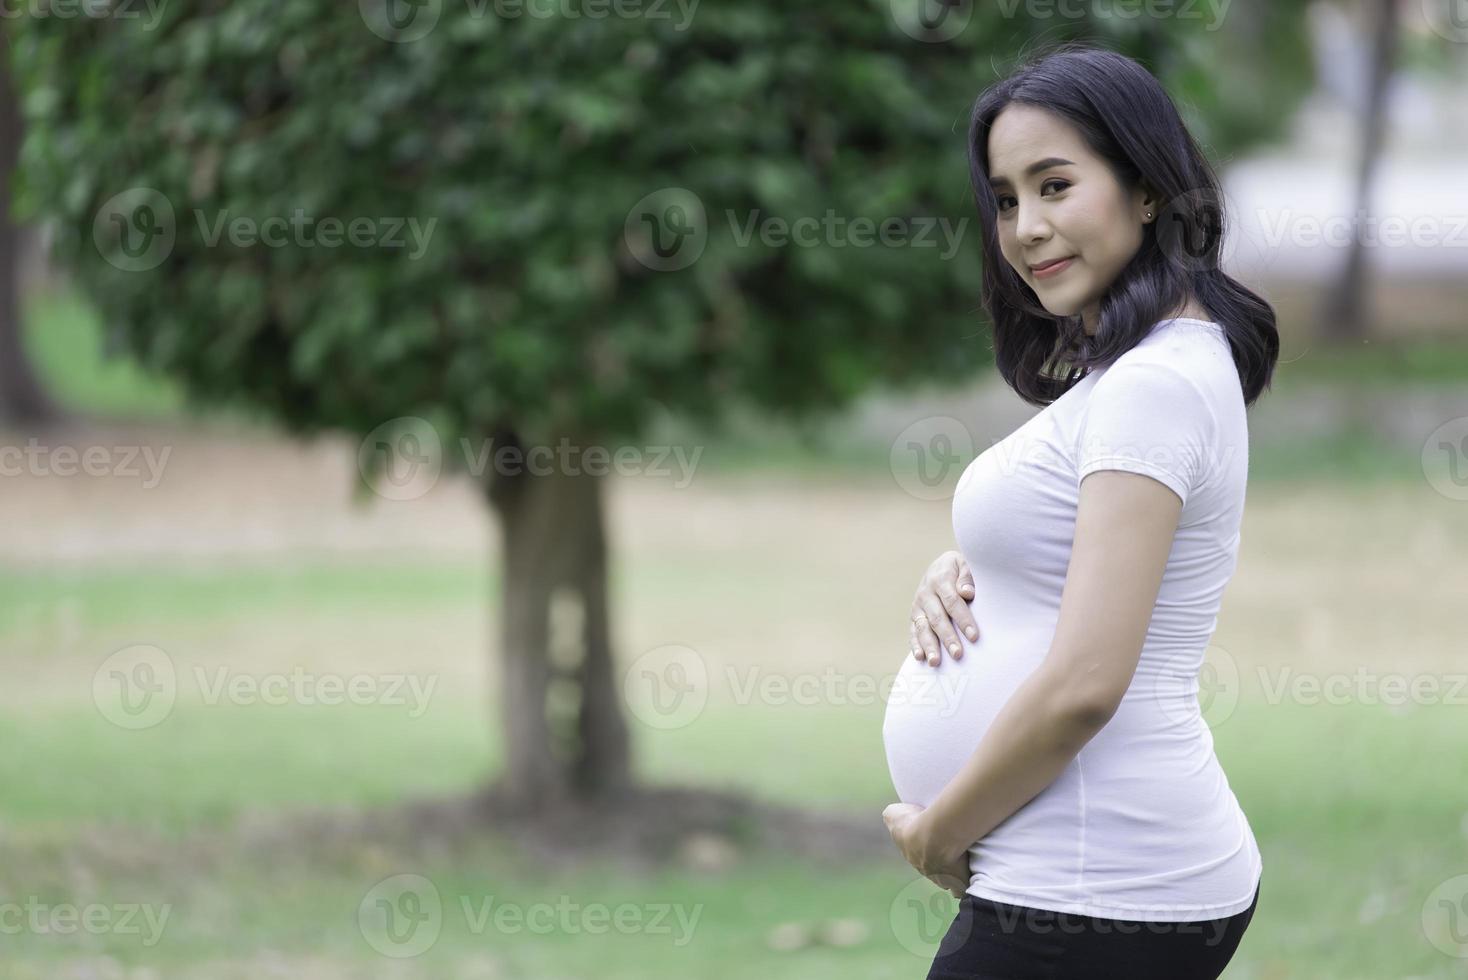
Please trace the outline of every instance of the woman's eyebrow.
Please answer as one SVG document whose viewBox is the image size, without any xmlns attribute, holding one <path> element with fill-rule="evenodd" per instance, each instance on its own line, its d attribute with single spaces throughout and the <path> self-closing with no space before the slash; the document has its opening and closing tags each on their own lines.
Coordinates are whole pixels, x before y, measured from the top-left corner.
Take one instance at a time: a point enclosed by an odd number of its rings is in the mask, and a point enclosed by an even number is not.
<svg viewBox="0 0 1468 980">
<path fill-rule="evenodd" d="M 1073 165 L 1072 161 L 1056 157 L 1048 157 L 1030 164 L 1025 170 L 1025 176 L 1031 176 L 1050 168 L 1065 165 Z M 1001 175 L 994 175 L 989 178 L 990 185 L 1009 184 L 1008 178 Z"/>
</svg>

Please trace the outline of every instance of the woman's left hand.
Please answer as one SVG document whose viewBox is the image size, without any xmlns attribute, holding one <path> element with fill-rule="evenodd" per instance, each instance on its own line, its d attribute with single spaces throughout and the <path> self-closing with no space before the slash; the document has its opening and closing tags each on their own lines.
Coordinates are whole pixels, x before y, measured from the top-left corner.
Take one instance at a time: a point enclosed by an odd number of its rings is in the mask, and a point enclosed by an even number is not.
<svg viewBox="0 0 1468 980">
<path fill-rule="evenodd" d="M 905 859 L 920 873 L 960 900 L 966 892 L 971 879 L 967 848 L 955 854 L 934 839 L 924 807 L 916 804 L 894 803 L 884 809 L 883 818 L 894 842 Z"/>
</svg>

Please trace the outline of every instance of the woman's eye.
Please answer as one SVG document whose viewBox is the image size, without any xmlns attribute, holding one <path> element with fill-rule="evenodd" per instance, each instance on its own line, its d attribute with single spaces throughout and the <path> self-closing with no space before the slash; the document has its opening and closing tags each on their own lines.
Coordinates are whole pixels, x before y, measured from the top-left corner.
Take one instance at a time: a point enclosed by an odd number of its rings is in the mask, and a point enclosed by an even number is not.
<svg viewBox="0 0 1468 980">
<path fill-rule="evenodd" d="M 1043 183 L 1041 189 L 1043 195 L 1045 191 L 1053 185 L 1056 187 L 1057 192 L 1063 190 L 1069 186 L 1068 182 L 1064 180 L 1056 178 L 1052 178 Z M 996 202 L 1000 211 L 1007 211 L 1013 206 L 1011 202 L 1015 201 L 1013 196 L 1005 194 L 998 197 Z"/>
</svg>

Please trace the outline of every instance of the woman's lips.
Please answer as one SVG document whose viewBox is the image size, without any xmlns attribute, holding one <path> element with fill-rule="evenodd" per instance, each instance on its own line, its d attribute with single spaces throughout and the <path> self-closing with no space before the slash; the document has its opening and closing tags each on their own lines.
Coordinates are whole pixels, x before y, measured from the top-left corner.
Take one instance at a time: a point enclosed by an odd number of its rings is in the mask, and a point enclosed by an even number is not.
<svg viewBox="0 0 1468 980">
<path fill-rule="evenodd" d="M 1070 266 L 1074 260 L 1073 256 L 1038 269 L 1032 269 L 1033 275 L 1037 278 L 1048 278 L 1058 274 Z"/>
</svg>

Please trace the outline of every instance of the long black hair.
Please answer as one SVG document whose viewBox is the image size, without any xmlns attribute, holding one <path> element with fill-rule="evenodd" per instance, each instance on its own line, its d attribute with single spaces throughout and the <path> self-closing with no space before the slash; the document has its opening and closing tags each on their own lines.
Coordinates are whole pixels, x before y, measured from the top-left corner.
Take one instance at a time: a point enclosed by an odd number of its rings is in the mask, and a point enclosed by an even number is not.
<svg viewBox="0 0 1468 980">
<path fill-rule="evenodd" d="M 1071 43 L 1038 54 L 980 94 L 973 107 L 969 130 L 970 171 L 982 229 L 983 269 L 982 301 L 993 325 L 996 366 L 1004 379 L 1027 403 L 1048 405 L 1094 368 L 1106 365 L 1137 344 L 1158 321 L 1180 306 L 1190 293 L 1224 329 L 1240 376 L 1245 404 L 1252 404 L 1269 385 L 1280 349 L 1275 312 L 1268 302 L 1222 271 L 1219 262 L 1224 230 L 1223 200 L 1217 177 L 1161 83 L 1137 61 L 1112 51 Z M 1002 256 L 997 233 L 997 195 L 988 182 L 988 138 L 999 111 L 1016 102 L 1050 111 L 1075 126 L 1091 149 L 1106 162 L 1124 189 L 1147 186 L 1160 202 L 1158 221 L 1144 225 L 1142 245 L 1099 300 L 1100 315 L 1094 336 L 1086 335 L 1080 314 L 1058 317 L 1045 309 L 1033 290 Z"/>
</svg>

